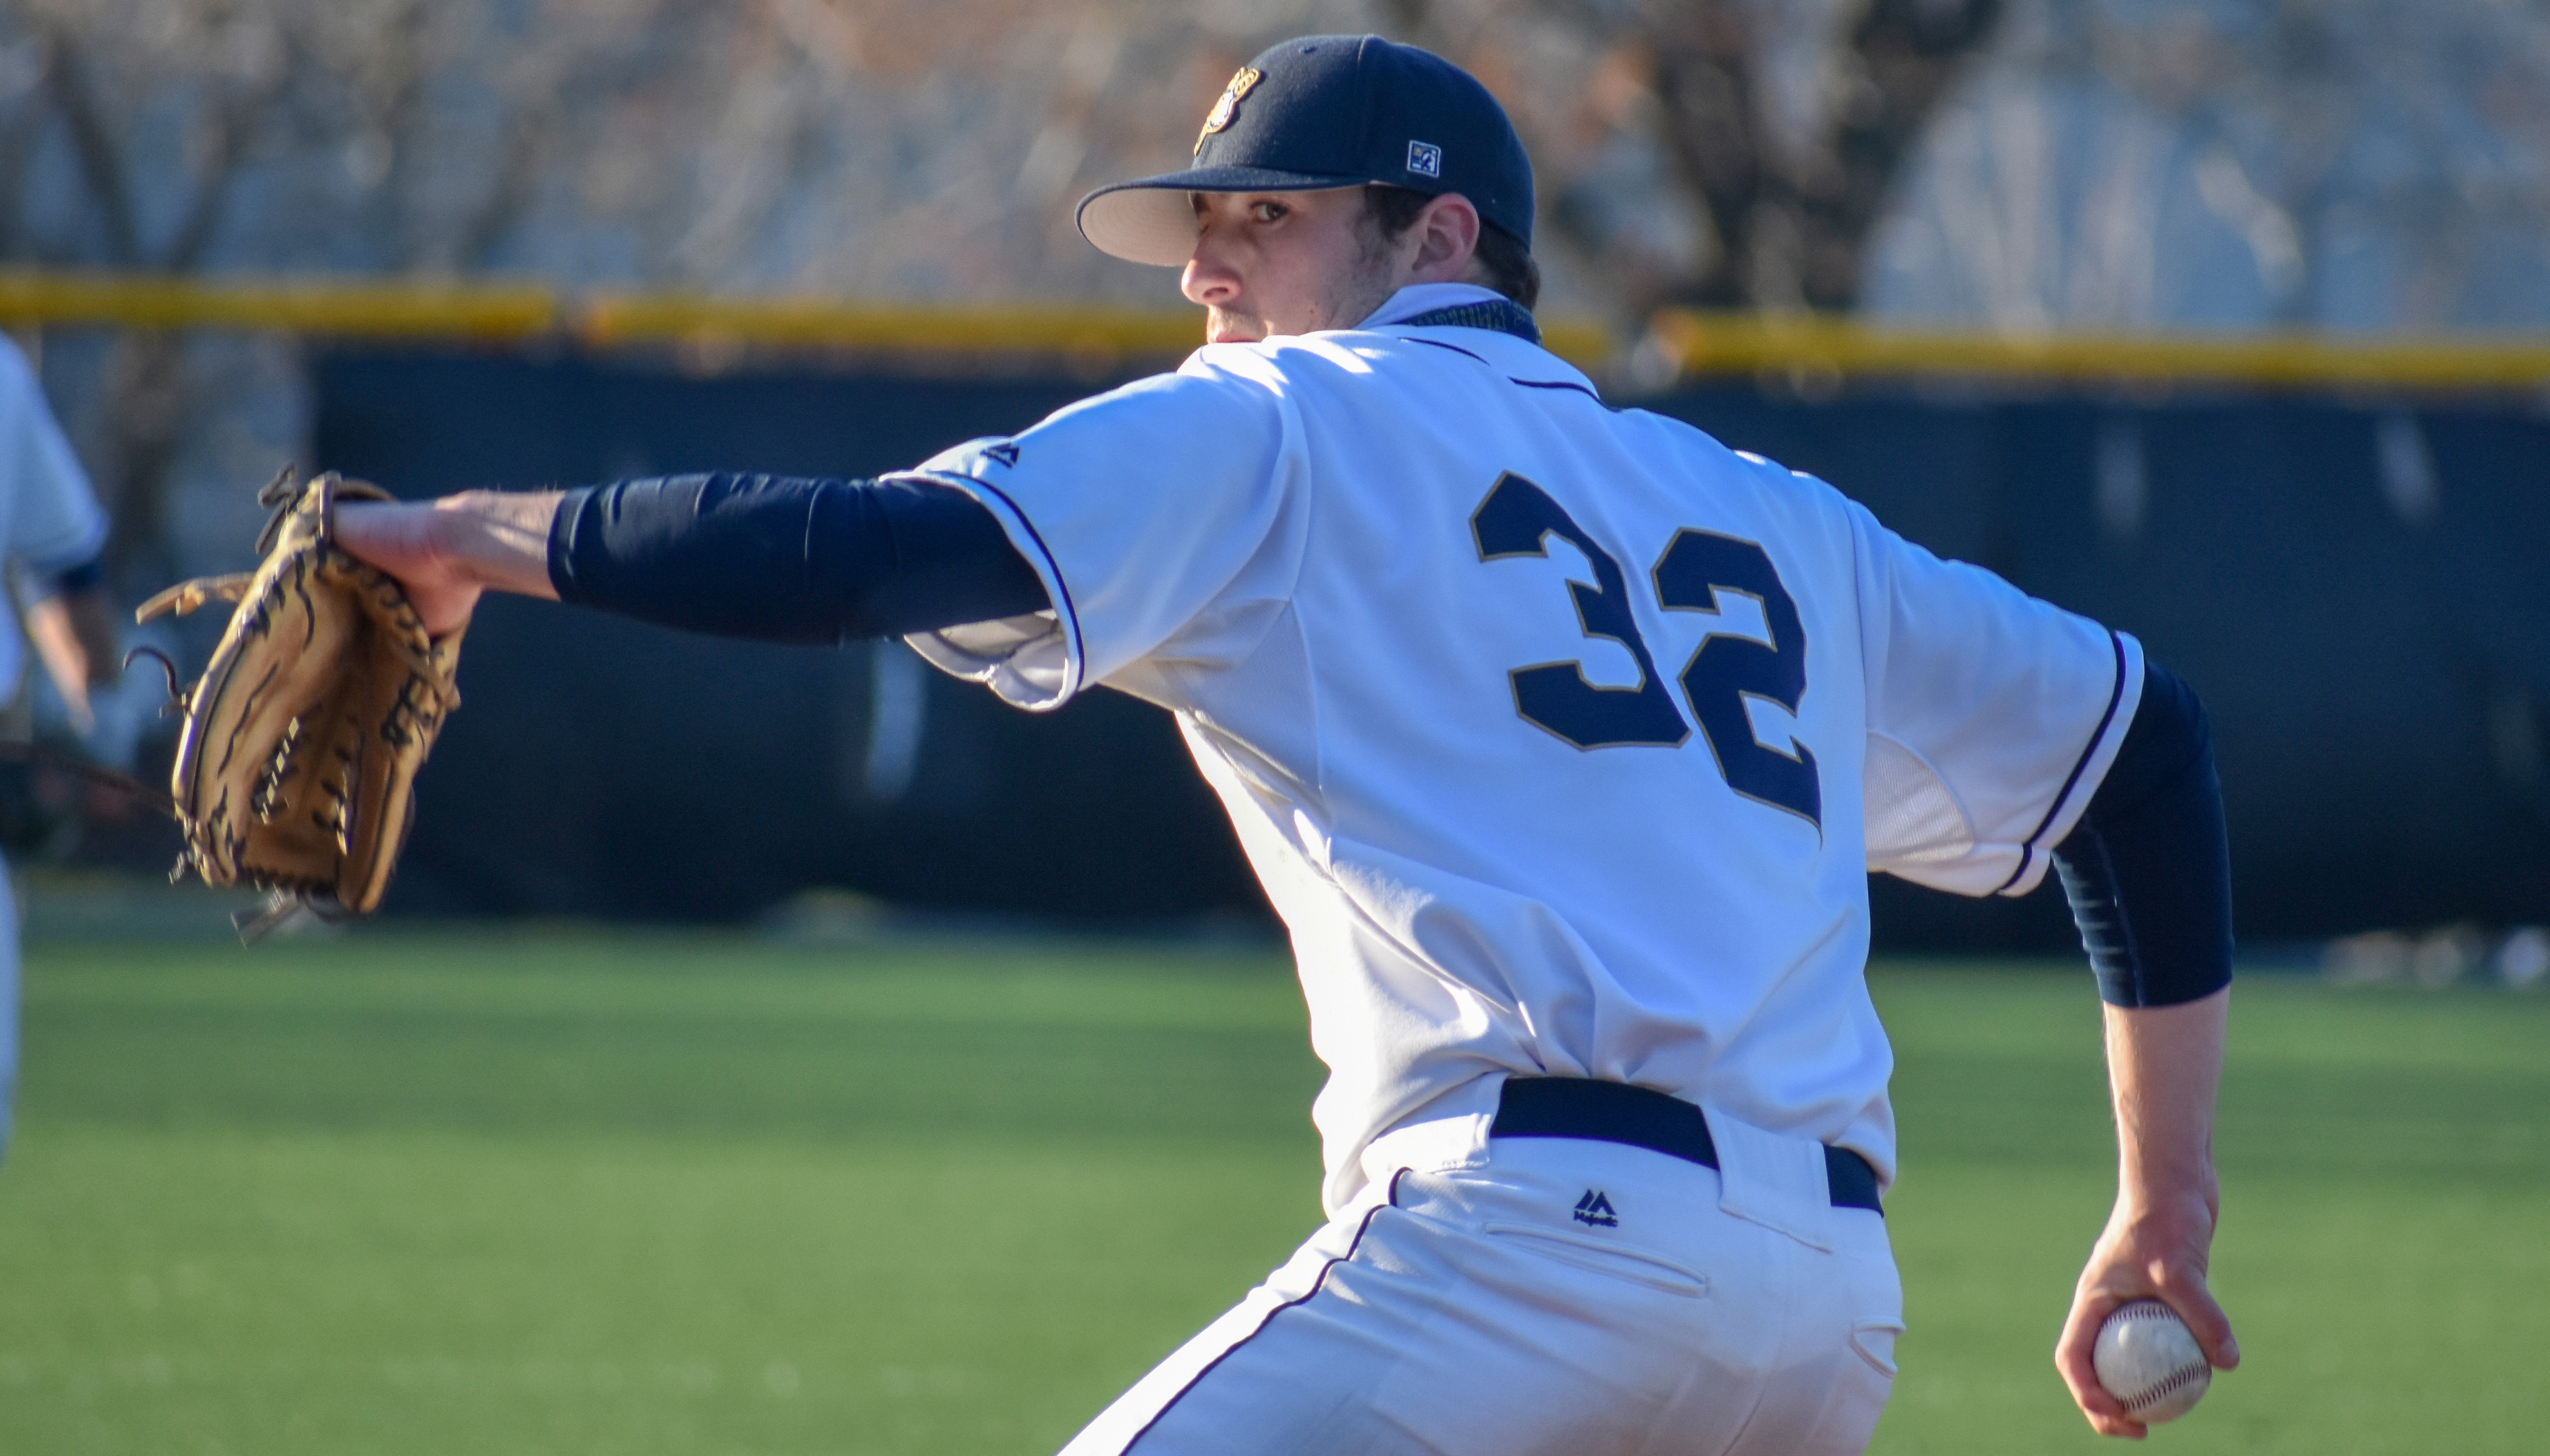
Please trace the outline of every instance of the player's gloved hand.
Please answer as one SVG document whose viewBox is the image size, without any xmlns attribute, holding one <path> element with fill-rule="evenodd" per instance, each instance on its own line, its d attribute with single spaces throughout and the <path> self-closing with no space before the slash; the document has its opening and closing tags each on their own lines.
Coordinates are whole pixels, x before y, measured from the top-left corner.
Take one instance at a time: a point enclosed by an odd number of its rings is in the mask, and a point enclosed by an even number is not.
<svg viewBox="0 0 2550 1456">
<path fill-rule="evenodd" d="M 398 579 L 431 633 L 441 635 L 466 624 L 483 589 L 467 570 L 467 562 L 445 547 L 440 514 L 431 504 L 346 502 L 336 513 L 336 538 L 347 552 Z"/>
<path fill-rule="evenodd" d="M 185 860 L 211 885 L 250 883 L 274 892 L 267 909 L 240 922 L 244 938 L 254 939 L 295 914 L 369 915 L 379 905 L 414 814 L 414 780 L 459 696 L 454 678 L 462 631 L 432 633 L 397 583 L 343 549 L 334 533 L 339 503 L 383 498 L 378 488 L 330 473 L 299 483 L 287 470 L 258 495 L 273 512 L 257 542 L 263 559 L 255 571 L 180 582 L 140 605 L 137 622 L 187 614 L 219 601 L 237 604 L 201 679 L 177 697 L 183 716 L 169 804 L 185 834 Z"/>
<path fill-rule="evenodd" d="M 482 593 L 489 588 L 553 599 L 546 568 L 546 535 L 560 496 L 555 492 L 522 494 L 470 491 L 425 503 L 344 503 L 336 514 L 336 539 L 347 552 L 398 579 L 431 633 L 441 635 L 466 625 Z"/>
</svg>

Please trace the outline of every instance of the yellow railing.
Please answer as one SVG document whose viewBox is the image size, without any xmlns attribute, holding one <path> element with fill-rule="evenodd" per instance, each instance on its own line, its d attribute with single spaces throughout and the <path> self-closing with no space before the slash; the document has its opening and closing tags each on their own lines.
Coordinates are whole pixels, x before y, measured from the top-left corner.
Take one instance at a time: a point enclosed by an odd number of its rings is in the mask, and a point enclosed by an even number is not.
<svg viewBox="0 0 2550 1456">
<path fill-rule="evenodd" d="M 102 325 L 143 329 L 255 329 L 358 337 L 505 340 L 560 335 L 597 346 L 672 341 L 780 347 L 966 352 L 1027 351 L 1118 356 L 1183 353 L 1202 341 L 1197 312 L 1045 305 L 921 305 L 863 304 L 819 297 L 724 297 L 693 294 L 598 292 L 575 299 L 540 284 L 382 283 L 303 279 L 174 278 L 125 274 L 0 269 L 0 326 Z M 1601 325 L 1561 321 L 1549 327 L 1550 342 L 1563 355 L 1591 365 L 1609 354 L 1613 341 Z"/>
<path fill-rule="evenodd" d="M 1655 340 L 1684 376 L 1773 371 L 1797 375 L 1957 374 L 2072 382 L 2149 379 L 2210 379 L 2269 386 L 2384 386 L 2417 388 L 2528 387 L 2550 382 L 2550 337 L 2346 338 L 2301 335 L 2012 336 L 1879 328 L 1834 318 L 1701 314 L 1668 310 L 1651 323 Z"/>
<path fill-rule="evenodd" d="M 244 278 L 192 279 L 137 274 L 0 269 L 0 325 L 105 325 L 147 330 L 207 328 L 405 338 L 517 339 L 539 336 L 555 328 L 561 315 L 558 296 L 545 286 L 362 281 L 348 282 Z"/>
<path fill-rule="evenodd" d="M 352 337 L 502 341 L 558 337 L 598 347 L 654 342 L 934 352 L 1054 352 L 1105 359 L 1181 353 L 1200 340 L 1195 312 L 1040 305 L 866 305 L 834 299 L 599 292 L 574 297 L 542 284 L 164 276 L 0 268 L 0 325 L 260 330 Z M 1945 373 L 2054 382 L 2204 378 L 2270 386 L 2530 387 L 2550 383 L 2550 338 L 2339 339 L 2302 335 L 2011 336 L 1872 327 L 1844 319 L 1665 311 L 1652 321 L 1650 343 L 1668 367 L 1686 377 L 1770 372 L 1805 378 Z M 1589 367 L 1613 357 L 1618 340 L 1599 323 L 1559 320 L 1546 326 L 1553 351 Z"/>
<path fill-rule="evenodd" d="M 1119 356 L 1183 353 L 1203 342 L 1198 312 L 1043 305 L 870 305 L 824 299 L 744 298 L 661 294 L 596 295 L 577 312 L 576 336 L 597 345 L 671 340 L 722 340 L 775 346 L 959 351 L 1030 350 Z M 1552 350 L 1581 363 L 1596 364 L 1612 352 L 1610 334 L 1599 325 L 1561 321 L 1546 330 Z"/>
<path fill-rule="evenodd" d="M 685 340 L 770 346 L 970 352 L 1019 350 L 1114 355 L 1185 352 L 1202 342 L 1197 314 L 1025 304 L 1004 306 L 868 305 L 815 298 L 744 298 L 665 294 L 600 294 L 577 310 L 574 334 L 595 345 Z"/>
</svg>

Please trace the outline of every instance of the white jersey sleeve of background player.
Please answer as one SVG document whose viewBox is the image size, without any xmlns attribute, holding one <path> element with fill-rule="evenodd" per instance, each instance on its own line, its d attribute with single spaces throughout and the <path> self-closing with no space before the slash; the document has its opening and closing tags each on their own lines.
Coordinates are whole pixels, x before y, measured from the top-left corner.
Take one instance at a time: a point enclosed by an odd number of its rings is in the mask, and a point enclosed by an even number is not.
<svg viewBox="0 0 2550 1456">
<path fill-rule="evenodd" d="M 54 574 L 92 560 L 104 545 L 109 526 L 91 491 L 87 478 L 55 423 L 28 361 L 14 342 L 0 338 L 0 552 L 36 573 Z M 24 649 L 6 594 L 0 594 L 0 699 L 14 694 L 23 669 Z"/>
</svg>

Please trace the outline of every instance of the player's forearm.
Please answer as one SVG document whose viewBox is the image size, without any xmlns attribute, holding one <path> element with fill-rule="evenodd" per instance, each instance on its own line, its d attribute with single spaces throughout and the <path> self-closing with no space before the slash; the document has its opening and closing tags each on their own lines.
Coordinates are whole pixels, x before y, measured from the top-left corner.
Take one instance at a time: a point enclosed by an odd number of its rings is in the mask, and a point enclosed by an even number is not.
<svg viewBox="0 0 2550 1456">
<path fill-rule="evenodd" d="M 104 589 L 92 587 L 65 592 L 61 599 L 70 636 L 79 646 L 86 685 L 92 688 L 104 688 L 120 680 L 119 640 L 113 600 Z"/>
<path fill-rule="evenodd" d="M 866 482 L 722 473 L 625 482 L 567 492 L 465 492 L 425 505 L 346 504 L 337 515 L 339 541 L 349 551 L 402 580 L 433 632 L 447 631 L 466 621 L 481 591 L 497 590 L 590 606 L 691 631 L 779 641 L 822 642 L 913 632 L 1031 613 L 1050 605 L 1042 583 L 987 509 L 953 488 L 910 481 Z"/>
<path fill-rule="evenodd" d="M 2212 1129 L 2226 1033 L 2228 987 L 2198 1000 L 2162 1007 L 2105 1007 L 2106 1034 L 2119 1154 L 2119 1208 L 2122 1213 L 2171 1220 L 2202 1216 L 2207 1236 L 2219 1202 L 2212 1157 Z"/>
<path fill-rule="evenodd" d="M 118 679 L 117 640 L 112 604 L 102 587 L 83 585 L 31 601 L 27 610 L 27 631 L 48 671 L 66 697 L 84 698 L 87 689 L 107 686 Z"/>
<path fill-rule="evenodd" d="M 2134 1299 L 2158 1298 L 2182 1317 L 2212 1365 L 2226 1370 L 2238 1364 L 2239 1352 L 2228 1318 L 2207 1288 L 2210 1251 L 2219 1206 L 2212 1160 L 2213 1111 L 2227 1024 L 2227 986 L 2207 996 L 2166 1006 L 2106 1007 L 2107 1041 L 2119 1153 L 2119 1187 L 2115 1204 L 2084 1269 L 2056 1352 L 2056 1365 L 2089 1422 L 2105 1435 L 2141 1435 L 2145 1427 L 2101 1384 L 2092 1354 L 2099 1330 L 2111 1311 Z"/>
<path fill-rule="evenodd" d="M 2141 701 L 2120 748 L 2076 826 L 2054 850 L 2055 862 L 2105 1000 L 2116 1008 L 2154 1008 L 2192 1002 L 2223 989 L 2231 979 L 2232 923 L 2229 861 L 2220 791 L 2203 709 L 2189 685 L 2158 664 L 2147 663 Z"/>
<path fill-rule="evenodd" d="M 923 481 L 823 479 L 724 472 L 597 486 L 567 494 L 550 534 L 548 571 L 561 599 L 690 631 L 766 640 L 811 643 L 895 635 L 1033 613 L 1050 605 L 1042 582 L 987 509 L 958 489 Z"/>
<path fill-rule="evenodd" d="M 28 639 L 61 697 L 74 727 L 84 733 L 94 725 L 88 690 L 107 681 L 96 671 L 100 661 L 79 627 L 67 593 L 36 599 L 27 605 L 24 624 Z"/>
</svg>

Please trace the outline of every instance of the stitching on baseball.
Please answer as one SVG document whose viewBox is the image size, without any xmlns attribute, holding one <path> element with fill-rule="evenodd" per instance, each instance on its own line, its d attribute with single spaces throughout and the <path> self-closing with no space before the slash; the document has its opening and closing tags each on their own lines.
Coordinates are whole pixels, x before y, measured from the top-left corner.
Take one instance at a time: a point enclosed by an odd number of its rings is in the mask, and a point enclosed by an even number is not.
<svg viewBox="0 0 2550 1456">
<path fill-rule="evenodd" d="M 2192 1383 L 2210 1367 L 2201 1363 L 2176 1369 L 2155 1385 L 2123 1404 L 2128 1411 L 2140 1409 Z"/>
</svg>

